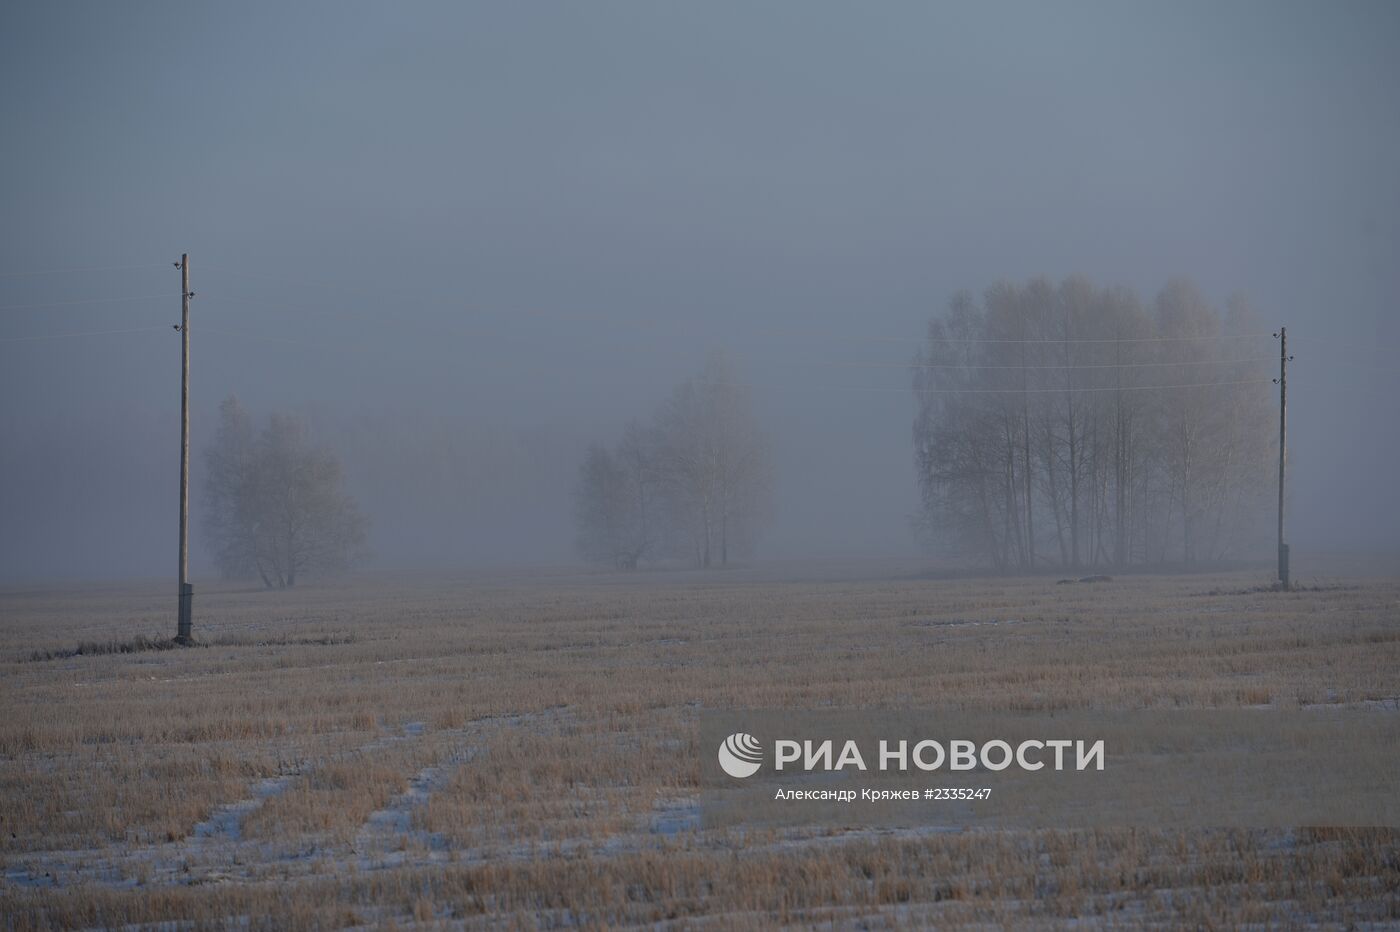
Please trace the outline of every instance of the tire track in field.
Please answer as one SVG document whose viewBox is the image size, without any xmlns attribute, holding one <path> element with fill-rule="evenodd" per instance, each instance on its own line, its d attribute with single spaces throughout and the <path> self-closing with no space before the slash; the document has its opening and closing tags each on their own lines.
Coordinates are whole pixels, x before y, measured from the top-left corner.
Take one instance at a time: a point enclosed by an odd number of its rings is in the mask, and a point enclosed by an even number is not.
<svg viewBox="0 0 1400 932">
<path fill-rule="evenodd" d="M 412 813 L 450 780 L 456 769 L 477 755 L 474 741 L 495 730 L 528 726 L 542 720 L 569 716 L 567 707 L 555 707 L 539 713 L 502 714 L 475 719 L 459 727 L 428 731 L 423 721 L 405 722 L 396 733 L 383 735 L 358 747 L 325 756 L 321 762 L 253 782 L 246 797 L 218 806 L 181 840 L 129 847 L 119 843 L 97 848 L 15 853 L 7 857 L 0 889 L 63 887 L 84 883 L 117 889 L 266 879 L 271 870 L 281 875 L 298 866 L 310 873 L 321 856 L 360 858 L 370 867 L 392 866 L 405 858 L 405 849 L 426 847 L 430 853 L 446 858 L 446 841 L 430 833 L 412 830 Z M 366 820 L 351 851 L 324 848 L 312 840 L 292 838 L 271 842 L 244 838 L 243 829 L 246 820 L 268 800 L 280 795 L 325 763 L 374 753 L 427 736 L 447 746 L 445 762 L 425 768 L 409 780 L 407 788 Z"/>
<path fill-rule="evenodd" d="M 186 847 L 210 841 L 224 840 L 234 842 L 242 841 L 242 823 L 269 799 L 282 794 L 294 781 L 312 772 L 315 766 L 291 771 L 276 777 L 262 779 L 252 786 L 253 795 L 216 808 L 208 820 L 198 823 L 181 844 Z M 409 722 L 402 725 L 400 733 L 383 736 L 352 750 L 333 755 L 331 760 L 372 753 L 401 742 L 422 736 L 425 727 L 423 722 Z"/>
<path fill-rule="evenodd" d="M 415 811 L 426 804 L 433 794 L 447 785 L 458 768 L 476 757 L 476 748 L 469 747 L 451 755 L 446 762 L 424 768 L 410 780 L 407 788 L 388 802 L 385 808 L 372 812 L 357 834 L 353 846 L 360 870 L 398 866 L 404 862 L 409 848 L 425 849 L 431 852 L 446 852 L 450 844 L 443 835 L 412 827 Z"/>
<path fill-rule="evenodd" d="M 359 870 L 370 870 L 450 860 L 451 842 L 444 834 L 414 828 L 414 813 L 428 803 L 433 794 L 446 787 L 459 769 L 479 757 L 481 740 L 501 730 L 539 724 L 546 720 L 557 721 L 570 715 L 566 707 L 554 707 L 543 712 L 496 716 L 477 720 L 465 726 L 440 733 L 457 741 L 443 762 L 423 768 L 409 780 L 406 788 L 390 800 L 384 808 L 372 812 L 358 831 L 351 848 Z M 462 743 L 462 739 L 475 739 L 476 743 Z"/>
<path fill-rule="evenodd" d="M 251 866 L 271 860 L 269 846 L 243 839 L 243 823 L 268 800 L 285 792 L 294 782 L 316 771 L 316 764 L 255 781 L 249 796 L 218 806 L 179 841 L 131 847 L 116 844 L 98 848 L 20 853 L 8 856 L 3 879 L 12 886 L 32 888 L 54 887 L 85 883 L 122 888 L 156 884 L 184 884 L 231 879 L 224 871 L 236 864 Z M 423 722 L 409 722 L 401 726 L 400 732 L 381 736 L 358 747 L 327 756 L 326 761 L 373 753 L 421 737 L 426 730 Z M 451 730 L 435 734 L 450 735 Z"/>
</svg>

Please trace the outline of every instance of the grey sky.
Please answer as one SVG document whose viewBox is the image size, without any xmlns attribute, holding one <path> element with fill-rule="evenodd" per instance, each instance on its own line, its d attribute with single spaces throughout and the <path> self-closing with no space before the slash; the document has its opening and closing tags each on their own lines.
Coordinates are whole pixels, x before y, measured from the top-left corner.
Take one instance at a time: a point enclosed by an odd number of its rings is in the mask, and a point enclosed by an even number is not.
<svg viewBox="0 0 1400 932">
<path fill-rule="evenodd" d="M 303 410 L 341 447 L 383 566 L 570 560 L 569 490 L 581 445 L 651 411 L 669 386 L 723 346 L 745 366 L 778 448 L 778 514 L 763 555 L 904 553 L 913 547 L 905 519 L 916 508 L 906 371 L 926 320 L 959 287 L 979 291 L 997 278 L 1080 273 L 1151 295 L 1173 275 L 1191 276 L 1214 302 L 1243 291 L 1269 321 L 1288 324 L 1298 360 L 1290 378 L 1297 545 L 1400 545 L 1395 394 L 1400 380 L 1400 7 L 1392 3 L 1190 3 L 790 4 L 193 4 L 7 3 L 0 11 L 0 366 L 0 577 L 173 574 L 178 416 L 177 255 L 189 250 L 194 281 L 195 449 L 207 438 L 217 400 L 234 391 L 255 411 Z M 472 471 L 467 479 L 431 475 L 445 443 Z M 37 341 L 19 337 L 158 325 L 166 329 Z M 12 305 L 158 295 L 162 298 L 33 308 Z M 153 266 L 61 275 L 20 274 L 62 267 Z M 890 368 L 842 368 L 836 362 L 891 363 Z M 424 490 L 457 489 L 445 506 Z"/>
</svg>

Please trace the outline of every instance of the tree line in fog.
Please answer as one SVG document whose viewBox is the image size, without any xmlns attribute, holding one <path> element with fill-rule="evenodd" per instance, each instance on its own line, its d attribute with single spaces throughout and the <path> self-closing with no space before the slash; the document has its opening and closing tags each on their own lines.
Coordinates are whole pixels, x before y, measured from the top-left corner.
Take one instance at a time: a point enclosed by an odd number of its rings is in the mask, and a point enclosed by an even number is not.
<svg viewBox="0 0 1400 932">
<path fill-rule="evenodd" d="M 995 284 L 979 298 L 963 291 L 931 322 L 912 368 L 916 410 L 912 433 L 920 502 L 914 529 L 931 548 L 952 558 L 1006 572 L 1062 567 L 1194 566 L 1259 556 L 1272 529 L 1278 414 L 1270 382 L 1276 363 L 1267 334 L 1241 298 L 1215 309 L 1187 282 L 1172 282 L 1147 304 L 1131 291 L 1072 278 Z M 767 432 L 756 416 L 747 385 L 730 360 L 715 354 L 699 373 L 677 385 L 648 419 L 630 422 L 612 442 L 592 444 L 579 467 L 574 493 L 575 545 L 582 558 L 616 568 L 683 560 L 705 568 L 748 557 L 771 512 L 772 480 Z M 364 554 L 367 523 L 347 491 L 337 455 L 311 442 L 304 421 L 274 414 L 260 431 L 236 399 L 228 399 L 205 460 L 205 535 L 224 575 L 259 579 L 269 587 L 290 587 L 306 573 L 342 570 Z M 859 494 L 860 477 L 852 476 L 850 495 Z"/>
<path fill-rule="evenodd" d="M 678 385 L 649 421 L 629 423 L 616 443 L 591 445 L 580 470 L 575 499 L 578 553 L 590 561 L 630 570 L 647 561 L 684 558 L 701 567 L 722 566 L 750 551 L 756 534 L 769 514 L 770 478 L 767 440 L 754 415 L 748 390 L 727 358 L 714 355 L 699 374 Z"/>
<path fill-rule="evenodd" d="M 1275 494 L 1277 411 L 1269 383 L 1277 361 L 1260 348 L 1269 341 L 1243 299 L 1231 299 L 1222 310 L 1210 306 L 1188 282 L 1172 282 L 1147 306 L 1129 289 L 1100 287 L 1078 277 L 1056 284 L 1044 279 L 994 285 L 980 297 L 957 293 L 946 312 L 930 321 L 924 347 L 913 363 L 915 463 L 922 497 L 916 528 L 933 547 L 1006 571 L 1061 566 L 1196 565 L 1257 554 L 1271 527 L 1269 502 Z"/>
</svg>

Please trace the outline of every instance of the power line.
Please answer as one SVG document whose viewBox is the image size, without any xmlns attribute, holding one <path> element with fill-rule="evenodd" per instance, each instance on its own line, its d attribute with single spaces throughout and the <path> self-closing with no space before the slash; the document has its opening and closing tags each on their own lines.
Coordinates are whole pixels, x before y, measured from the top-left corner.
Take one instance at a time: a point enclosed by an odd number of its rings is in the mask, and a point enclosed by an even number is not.
<svg viewBox="0 0 1400 932">
<path fill-rule="evenodd" d="M 1077 345 L 1136 343 L 1187 342 L 1264 338 L 1270 336 L 1271 332 L 1167 337 L 1078 339 L 1023 339 L 1016 340 L 959 338 L 897 337 L 839 335 L 839 339 L 864 342 L 888 342 L 904 344 L 935 342 L 940 343 Z M 614 326 L 652 326 L 656 320 L 621 320 L 596 314 L 552 312 L 526 308 L 499 309 L 489 308 L 468 308 L 455 302 L 429 298 L 445 304 L 461 306 L 475 314 L 514 315 L 573 323 L 602 323 Z M 201 297 L 317 313 L 339 313 L 333 309 L 306 304 L 244 297 L 230 293 L 201 292 Z M 377 294 L 366 289 L 349 286 L 345 287 L 307 282 L 317 287 L 384 300 L 399 297 L 414 297 L 408 292 Z M 774 328 L 764 328 L 756 332 L 768 335 L 789 336 L 793 331 Z M 244 273 L 233 273 L 271 282 L 276 279 Z"/>
<path fill-rule="evenodd" d="M 296 285 L 321 288 L 326 290 L 381 299 L 395 297 L 409 297 L 412 293 L 405 290 L 394 292 L 377 292 L 358 286 L 303 279 L 299 277 L 295 281 Z M 286 280 L 276 277 L 220 267 L 206 267 L 207 271 L 240 276 L 247 279 L 286 286 Z"/>
<path fill-rule="evenodd" d="M 1048 364 L 1007 365 L 1003 364 L 975 364 L 909 363 L 817 360 L 788 362 L 782 364 L 823 368 L 851 368 L 937 370 L 985 370 L 1008 371 L 1045 370 L 1051 371 L 1109 370 L 1207 365 L 1240 365 L 1272 361 L 1266 357 L 1229 359 L 1200 359 L 1122 363 Z M 1241 334 L 1205 338 L 1183 337 L 1065 340 L 965 340 L 939 339 L 934 342 L 1048 344 L 1083 343 L 1087 344 L 1157 342 L 1175 342 L 1200 339 L 1243 339 L 1254 335 Z M 140 332 L 162 328 L 152 327 L 51 333 L 24 337 L 0 338 L 0 342 L 22 342 L 78 336 L 91 336 Z M 315 347 L 322 346 L 345 350 L 349 347 L 215 328 L 205 328 L 205 332 L 253 340 Z M 159 299 L 172 296 L 167 294 L 0 306 L 0 310 L 63 306 Z M 201 293 L 201 297 L 277 307 L 334 313 L 328 309 L 228 295 Z M 611 324 L 624 325 L 629 322 L 607 320 Z M 857 339 L 885 340 L 874 336 L 870 338 L 853 337 Z M 568 316 L 568 320 L 586 320 L 577 316 Z M 1136 386 L 1133 391 L 1154 386 Z M 986 391 L 1019 391 L 998 389 Z"/>
<path fill-rule="evenodd" d="M 824 385 L 815 387 L 844 391 L 865 392 L 932 394 L 1058 394 L 1067 392 L 1143 391 L 1214 387 L 1272 383 L 1271 379 L 1255 379 L 1159 385 L 1144 385 L 1113 387 L 1072 387 L 1015 389 L 949 388 L 925 389 L 912 389 L 904 387 L 887 387 Z M 317 341 L 308 341 L 206 327 L 202 332 L 225 336 L 303 346 L 315 349 L 327 349 L 358 352 L 358 348 Z M 723 387 L 729 383 L 703 382 Z"/>
<path fill-rule="evenodd" d="M 169 325 L 164 324 L 135 328 L 82 331 L 66 331 L 26 336 L 0 338 L 0 342 L 6 343 L 36 341 L 72 337 L 84 337 L 104 335 L 125 334 L 167 329 Z"/>
<path fill-rule="evenodd" d="M 799 367 L 838 368 L 969 370 L 1025 371 L 1030 370 L 1068 371 L 1079 370 L 1130 370 L 1138 368 L 1168 368 L 1176 366 L 1219 365 L 1244 365 L 1274 361 L 1271 356 L 1223 359 L 1196 359 L 1126 363 L 1052 364 L 1005 365 L 995 364 L 940 364 L 850 361 L 803 360 L 796 361 L 762 360 L 765 365 L 779 364 Z M 366 348 L 324 341 L 312 341 L 218 328 L 204 327 L 204 332 L 252 340 L 355 353 L 361 352 Z M 203 297 L 316 311 L 320 309 L 275 302 L 268 302 L 228 295 L 201 293 Z M 463 335 L 439 330 L 438 335 L 455 338 Z M 1131 390 L 1149 389 L 1157 386 L 1134 386 Z M 1204 384 L 1245 384 L 1241 383 L 1199 383 Z"/>
<path fill-rule="evenodd" d="M 436 300 L 438 306 L 462 310 L 476 316 L 520 316 L 565 323 L 601 323 L 619 327 L 649 325 L 654 322 L 642 321 L 626 321 L 594 315 L 569 314 L 525 308 L 475 308 L 452 301 Z M 227 293 L 200 291 L 200 298 L 227 301 L 277 309 L 295 310 L 313 314 L 341 315 L 342 319 L 355 318 L 361 323 L 366 322 L 364 314 L 348 314 L 343 310 L 307 304 L 265 300 Z M 383 322 L 385 318 L 370 318 L 368 322 Z"/>
<path fill-rule="evenodd" d="M 842 339 L 866 342 L 968 344 L 1087 345 L 1209 341 L 1263 338 L 1273 334 L 1262 331 L 1255 333 L 1162 337 L 1059 339 L 1051 338 L 1015 339 L 937 337 L 898 337 L 841 335 Z M 473 309 L 478 313 L 510 314 L 573 322 L 604 321 L 621 326 L 637 326 L 650 323 L 646 321 L 624 321 L 587 314 L 564 314 L 516 308 L 508 310 Z M 294 284 L 384 300 L 416 296 L 405 290 L 384 292 L 359 286 L 297 278 Z M 165 264 L 133 264 L 0 272 L 0 278 L 26 277 L 56 274 L 164 268 Z M 50 302 L 0 306 L 0 310 L 11 310 L 158 299 L 173 296 L 166 294 L 76 301 Z M 319 313 L 336 313 L 333 309 L 230 295 L 213 295 L 201 292 L 201 296 L 271 307 L 287 308 Z M 282 278 L 223 267 L 205 267 L 210 271 L 281 285 L 289 284 Z M 1370 351 L 1382 351 L 1400 354 L 1400 348 L 1350 342 L 1319 335 L 1308 340 L 1352 347 Z M 1096 368 L 1092 366 L 1047 366 L 1032 366 L 1032 368 Z M 776 335 L 788 335 L 788 331 L 767 328 L 761 332 Z M 985 366 L 981 368 L 1021 368 Z"/>
<path fill-rule="evenodd" d="M 810 386 L 821 389 L 866 393 L 911 393 L 919 395 L 966 394 L 1046 394 L 1053 395 L 1065 393 L 1172 390 L 1262 384 L 1272 384 L 1272 379 L 1256 379 L 1154 385 L 1035 388 L 937 388 L 922 389 L 903 387 L 820 385 Z M 75 337 L 87 337 L 148 332 L 167 329 L 165 324 L 134 328 L 82 331 L 67 331 L 19 337 L 0 338 L 0 343 L 28 342 Z M 343 351 L 358 352 L 358 348 L 329 343 L 308 341 L 215 328 L 203 327 L 202 332 L 245 339 Z M 701 382 L 705 384 L 729 387 L 741 387 L 730 383 Z M 1387 369 L 1379 367 L 1364 367 L 1386 372 L 1400 372 L 1400 369 Z"/>
<path fill-rule="evenodd" d="M 1162 361 L 1135 363 L 1095 364 L 1032 364 L 1024 366 L 968 364 L 932 364 L 844 361 L 805 360 L 800 361 L 766 360 L 765 364 L 774 364 L 822 368 L 867 368 L 977 370 L 983 369 L 1002 370 L 1083 370 L 1148 368 L 1196 365 L 1232 365 L 1272 361 L 1269 356 L 1243 359 Z M 322 341 L 310 341 L 216 328 L 203 327 L 203 331 L 246 339 L 306 346 L 347 349 L 343 346 Z M 201 297 L 224 298 L 224 296 L 201 292 Z"/>
<path fill-rule="evenodd" d="M 1382 352 L 1390 354 L 1400 354 L 1400 347 L 1394 347 L 1382 345 L 1357 343 L 1349 341 L 1339 340 L 1323 336 L 1325 337 L 1309 337 L 1307 341 L 1346 347 L 1364 350 L 1370 352 Z"/>
<path fill-rule="evenodd" d="M 1108 387 L 1078 387 L 1015 389 L 948 388 L 926 389 L 913 389 L 901 387 L 885 387 L 818 385 L 813 387 L 845 391 L 893 393 L 912 393 L 925 395 L 948 394 L 1059 394 L 1071 392 L 1099 392 L 1144 391 L 1232 386 L 1262 384 L 1273 384 L 1272 378 L 1234 381 L 1138 386 Z M 696 384 L 751 390 L 751 386 L 734 383 L 698 380 Z"/>
<path fill-rule="evenodd" d="M 201 325 L 201 332 L 265 342 L 273 342 L 312 347 L 332 345 L 324 343 L 320 344 L 289 338 L 263 335 L 217 328 L 213 328 Z M 201 292 L 201 297 L 205 296 Z"/>
<path fill-rule="evenodd" d="M 0 272 L 0 278 L 10 278 L 40 276 L 54 274 L 76 274 L 80 273 L 145 269 L 165 268 L 165 264 L 143 264 L 139 265 L 126 265 L 95 267 L 61 268 L 26 271 Z"/>
<path fill-rule="evenodd" d="M 1051 364 L 1005 365 L 961 364 L 833 363 L 829 365 L 860 367 L 876 367 L 926 369 L 977 369 L 1012 370 L 1016 371 L 1045 369 L 1058 370 L 1091 369 L 1128 369 L 1148 367 L 1165 367 L 1189 365 L 1229 365 L 1273 361 L 1268 356 L 1244 359 L 1228 359 L 1220 360 L 1206 359 L 1165 362 L 1161 361 L 1149 362 L 1103 364 Z"/>
<path fill-rule="evenodd" d="M 1258 384 L 1272 384 L 1272 379 L 1247 380 L 1159 385 L 1108 387 L 1072 387 L 1032 389 L 1017 388 L 1013 389 L 911 389 L 917 394 L 966 393 L 1027 394 L 1058 394 L 1068 392 L 1100 392 L 1143 391 L 1231 386 Z M 909 389 L 896 389 L 902 391 Z"/>
<path fill-rule="evenodd" d="M 167 294 L 101 298 L 67 301 L 6 305 L 0 306 L 0 310 L 13 310 L 113 303 L 119 303 L 170 298 L 180 295 Z"/>
<path fill-rule="evenodd" d="M 1056 345 L 1179 342 L 1211 341 L 1231 339 L 1261 339 L 1272 335 L 1270 331 L 1257 333 L 1203 335 L 1174 337 L 1104 338 L 1069 339 L 998 339 L 976 338 L 944 338 L 924 337 L 919 339 L 891 337 L 856 337 L 856 339 L 905 343 L 909 342 L 995 344 L 1052 344 Z"/>
<path fill-rule="evenodd" d="M 1271 361 L 1264 357 L 1231 359 L 1200 359 L 1122 363 L 1044 364 L 1015 365 L 869 362 L 859 361 L 799 361 L 782 364 L 826 368 L 849 368 L 937 370 L 1053 371 L 1137 369 L 1179 366 L 1240 365 Z M 1266 335 L 1261 333 L 1179 337 L 1103 338 L 1070 339 L 1015 339 L 926 337 L 916 341 L 942 344 L 1083 345 L 1162 343 L 1250 339 Z M 172 297 L 164 294 L 8 305 L 0 306 L 1 311 L 152 300 Z M 593 315 L 567 315 L 513 308 L 505 313 L 573 322 L 602 322 L 619 327 L 632 326 L 635 322 Z M 0 338 L 0 342 L 23 342 L 79 336 L 111 335 L 161 329 L 156 327 L 64 332 L 23 337 Z M 289 308 L 316 313 L 336 313 L 334 309 L 230 295 L 202 293 L 202 297 L 280 308 Z M 349 348 L 280 337 L 210 328 L 206 332 L 254 340 L 316 347 L 322 345 L 338 349 Z M 41 270 L 3 274 L 14 276 L 164 267 L 156 265 L 133 265 Z M 906 343 L 915 342 L 914 338 L 842 336 L 850 340 Z M 1350 343 L 1320 337 L 1319 341 L 1377 351 L 1398 352 L 1389 348 Z M 309 282 L 304 283 L 344 292 L 371 294 L 366 289 Z M 276 281 L 273 277 L 220 269 L 249 278 Z M 1019 389 L 961 389 L 956 391 L 1015 392 Z M 1078 388 L 1073 391 L 1120 390 L 1115 388 Z M 1121 390 L 1145 390 L 1158 386 L 1133 386 Z M 1240 383 L 1195 383 L 1184 387 Z M 786 332 L 769 328 L 768 333 L 781 334 Z M 1053 392 L 1067 389 L 1034 390 Z"/>
</svg>

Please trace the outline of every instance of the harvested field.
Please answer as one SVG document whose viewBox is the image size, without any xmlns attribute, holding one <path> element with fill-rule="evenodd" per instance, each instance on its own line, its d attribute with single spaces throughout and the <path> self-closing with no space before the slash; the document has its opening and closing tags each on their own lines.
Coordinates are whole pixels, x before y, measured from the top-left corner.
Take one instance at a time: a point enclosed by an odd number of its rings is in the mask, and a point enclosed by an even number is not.
<svg viewBox="0 0 1400 932">
<path fill-rule="evenodd" d="M 1400 834 L 1392 831 L 1144 832 L 701 831 L 698 824 L 696 715 L 701 708 L 1076 709 L 1209 708 L 1343 704 L 1394 710 L 1400 693 L 1400 580 L 1349 577 L 1294 593 L 1269 592 L 1259 574 L 1119 578 L 1091 585 L 1056 585 L 1055 579 L 933 580 L 869 572 L 803 580 L 752 572 L 357 579 L 277 593 L 211 584 L 198 587 L 195 649 L 153 649 L 172 627 L 174 599 L 165 585 L 0 591 L 0 847 L 4 925 L 15 929 L 190 922 L 278 928 L 375 924 L 484 926 L 821 924 L 839 927 L 1135 925 L 1400 926 Z"/>
</svg>

